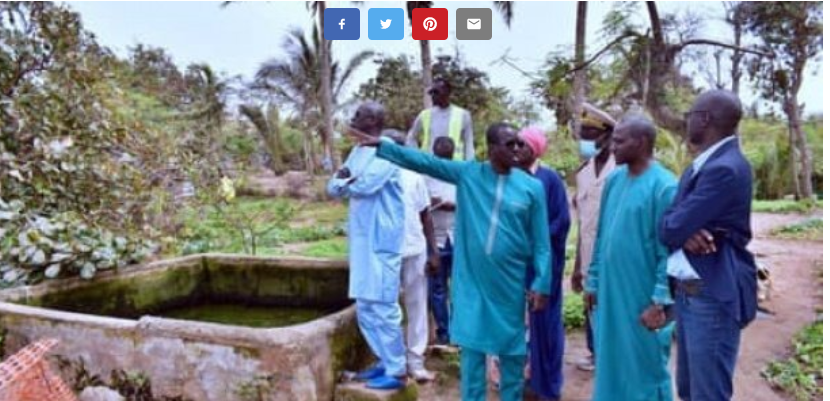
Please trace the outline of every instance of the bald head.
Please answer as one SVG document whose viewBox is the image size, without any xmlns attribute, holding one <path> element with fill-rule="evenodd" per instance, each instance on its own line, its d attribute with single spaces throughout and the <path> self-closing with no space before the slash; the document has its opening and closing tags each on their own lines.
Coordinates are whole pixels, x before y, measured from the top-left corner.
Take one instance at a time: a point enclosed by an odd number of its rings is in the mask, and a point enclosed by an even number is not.
<svg viewBox="0 0 830 401">
<path fill-rule="evenodd" d="M 740 100 L 734 93 L 724 90 L 710 90 L 698 96 L 687 115 L 687 135 L 690 142 L 695 145 L 707 147 L 725 137 L 736 133 L 740 121 L 742 117 L 742 108 Z"/>
<path fill-rule="evenodd" d="M 711 116 L 713 126 L 725 131 L 729 134 L 734 133 L 742 117 L 742 110 L 741 103 L 738 97 L 732 92 L 724 90 L 711 90 L 700 95 L 695 102 L 695 106 L 699 106 L 708 110 Z"/>
<path fill-rule="evenodd" d="M 647 117 L 640 115 L 629 115 L 616 125 L 612 137 L 612 147 L 616 161 L 620 164 L 628 164 L 650 159 L 653 154 L 657 131 L 653 123 Z"/>
<path fill-rule="evenodd" d="M 369 101 L 360 105 L 354 115 L 351 122 L 351 126 L 365 133 L 375 136 L 380 136 L 380 135 L 385 123 L 385 109 L 379 102 Z"/>
<path fill-rule="evenodd" d="M 643 115 L 636 114 L 625 117 L 616 127 L 615 130 L 625 131 L 627 134 L 632 136 L 636 139 L 644 141 L 649 150 L 653 150 L 656 141 L 657 131 L 653 122 Z"/>
</svg>

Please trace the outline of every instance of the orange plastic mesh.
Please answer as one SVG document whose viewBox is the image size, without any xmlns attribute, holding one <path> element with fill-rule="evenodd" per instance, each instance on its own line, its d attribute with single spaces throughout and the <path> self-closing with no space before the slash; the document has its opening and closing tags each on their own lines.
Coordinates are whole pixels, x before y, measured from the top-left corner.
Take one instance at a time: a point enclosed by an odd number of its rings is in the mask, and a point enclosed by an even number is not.
<svg viewBox="0 0 830 401">
<path fill-rule="evenodd" d="M 57 345 L 58 341 L 54 339 L 45 339 L 29 345 L 25 347 L 0 364 L 0 400 L 7 401 L 77 401 L 76 397 L 70 388 L 65 384 L 61 378 L 52 371 L 44 358 L 50 349 Z"/>
</svg>

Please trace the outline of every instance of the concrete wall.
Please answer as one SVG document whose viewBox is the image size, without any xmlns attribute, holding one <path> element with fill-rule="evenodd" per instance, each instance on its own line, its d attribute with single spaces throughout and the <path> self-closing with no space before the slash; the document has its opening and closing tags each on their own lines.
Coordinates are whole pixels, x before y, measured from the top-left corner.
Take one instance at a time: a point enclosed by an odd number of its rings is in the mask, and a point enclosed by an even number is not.
<svg viewBox="0 0 830 401">
<path fill-rule="evenodd" d="M 227 273 L 235 266 L 242 272 L 255 265 L 287 271 L 286 276 L 295 276 L 298 271 L 308 271 L 310 277 L 324 270 L 346 272 L 346 263 L 307 259 L 244 258 L 223 255 L 200 255 L 133 268 L 119 275 L 109 274 L 91 281 L 76 279 L 60 280 L 33 287 L 24 287 L 0 292 L 0 326 L 6 333 L 3 351 L 9 354 L 31 342 L 43 338 L 56 338 L 61 342 L 53 353 L 52 362 L 57 369 L 64 364 L 63 377 L 70 383 L 75 379 L 73 370 L 82 369 L 108 383 L 113 371 L 141 372 L 149 378 L 155 396 L 182 396 L 195 400 L 220 401 L 241 400 L 260 391 L 270 400 L 330 400 L 333 396 L 336 377 L 341 369 L 351 367 L 365 356 L 366 351 L 356 325 L 353 306 L 305 324 L 273 329 L 260 329 L 146 316 L 135 320 L 80 314 L 12 303 L 8 301 L 35 305 L 61 297 L 49 295 L 63 290 L 81 294 L 86 286 L 131 282 L 157 282 L 159 277 L 183 277 L 172 273 L 179 269 L 195 275 L 202 274 L 200 270 L 220 269 Z M 336 286 L 329 275 L 328 282 L 321 286 L 309 285 L 322 295 L 333 296 Z M 256 290 L 277 294 L 280 286 L 271 283 Z M 341 296 L 346 298 L 345 273 Z"/>
</svg>

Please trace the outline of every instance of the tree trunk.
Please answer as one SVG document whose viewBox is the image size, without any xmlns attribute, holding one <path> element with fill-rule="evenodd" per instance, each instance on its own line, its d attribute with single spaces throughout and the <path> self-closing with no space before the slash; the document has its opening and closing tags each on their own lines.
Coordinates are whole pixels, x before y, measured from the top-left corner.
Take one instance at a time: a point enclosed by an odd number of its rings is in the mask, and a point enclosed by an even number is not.
<svg viewBox="0 0 830 401">
<path fill-rule="evenodd" d="M 317 13 L 319 22 L 320 48 L 320 68 L 321 72 L 320 77 L 320 89 L 319 98 L 323 121 L 322 134 L 321 138 L 322 146 L 323 160 L 330 160 L 331 166 L 335 170 L 339 168 L 339 160 L 335 160 L 336 156 L 332 150 L 334 137 L 334 128 L 332 112 L 332 96 L 331 61 L 329 51 L 329 41 L 325 40 L 324 35 L 324 16 L 326 5 L 324 1 L 317 1 Z"/>
<path fill-rule="evenodd" d="M 313 152 L 314 130 L 312 126 L 308 122 L 308 106 L 305 104 L 301 110 L 300 117 L 302 122 L 300 126 L 303 131 L 302 139 L 303 151 L 303 160 L 306 172 L 310 175 L 314 174 Z"/>
<path fill-rule="evenodd" d="M 581 117 L 583 108 L 582 106 L 585 101 L 585 95 L 586 77 L 585 68 L 581 68 L 575 72 L 573 86 L 573 102 L 574 100 L 572 122 L 573 130 L 572 134 L 576 140 L 581 129 Z M 588 5 L 587 1 L 577 1 L 577 8 L 576 38 L 575 57 L 575 65 L 582 65 L 585 61 L 585 49 L 586 27 L 587 11 Z"/>
<path fill-rule="evenodd" d="M 675 59 L 677 54 L 682 48 L 678 46 L 667 46 L 662 28 L 662 23 L 655 2 L 646 2 L 651 28 L 652 38 L 648 44 L 647 55 L 647 67 L 644 82 L 640 83 L 645 107 L 649 112 L 657 125 L 680 137 L 685 135 L 685 122 L 683 118 L 668 106 L 667 95 L 667 89 L 671 75 L 675 67 Z"/>
<path fill-rule="evenodd" d="M 432 64 L 431 59 L 431 52 L 429 40 L 420 40 L 421 56 L 422 79 L 423 91 L 423 98 L 424 108 L 428 109 L 432 107 L 432 102 L 431 97 L 428 92 L 432 85 L 432 73 L 431 68 Z"/>
<path fill-rule="evenodd" d="M 812 176 L 812 156 L 806 141 L 806 135 L 803 129 L 800 116 L 800 109 L 797 99 L 797 94 L 791 93 L 789 97 L 789 101 L 785 108 L 788 120 L 788 126 L 790 135 L 791 159 L 791 164 L 793 171 L 795 190 L 795 196 L 797 200 L 806 199 L 811 199 L 813 195 Z"/>
</svg>

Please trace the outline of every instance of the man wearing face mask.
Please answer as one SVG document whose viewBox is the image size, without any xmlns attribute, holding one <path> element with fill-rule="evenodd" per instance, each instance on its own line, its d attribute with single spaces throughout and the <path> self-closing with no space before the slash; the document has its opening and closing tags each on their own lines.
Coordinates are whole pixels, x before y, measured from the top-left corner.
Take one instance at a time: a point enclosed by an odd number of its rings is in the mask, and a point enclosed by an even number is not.
<svg viewBox="0 0 830 401">
<path fill-rule="evenodd" d="M 452 87 L 448 80 L 436 77 L 429 91 L 433 103 L 433 107 L 423 110 L 416 119 L 407 137 L 408 146 L 418 147 L 425 152 L 432 152 L 436 138 L 449 137 L 455 144 L 454 160 L 473 160 L 475 156 L 473 130 L 472 122 L 469 111 L 450 103 L 450 98 Z"/>
<path fill-rule="evenodd" d="M 616 162 L 610 150 L 611 138 L 616 122 L 609 114 L 588 103 L 584 103 L 579 136 L 579 149 L 581 157 L 586 160 L 576 172 L 576 194 L 573 201 L 578 220 L 578 244 L 574 268 L 571 280 L 572 289 L 577 293 L 583 292 L 584 274 L 591 262 L 600 209 L 601 197 L 606 178 L 616 168 Z M 594 367 L 594 353 L 592 329 L 589 313 L 585 310 L 587 345 L 591 356 L 576 365 L 581 370 L 591 371 Z"/>
</svg>

